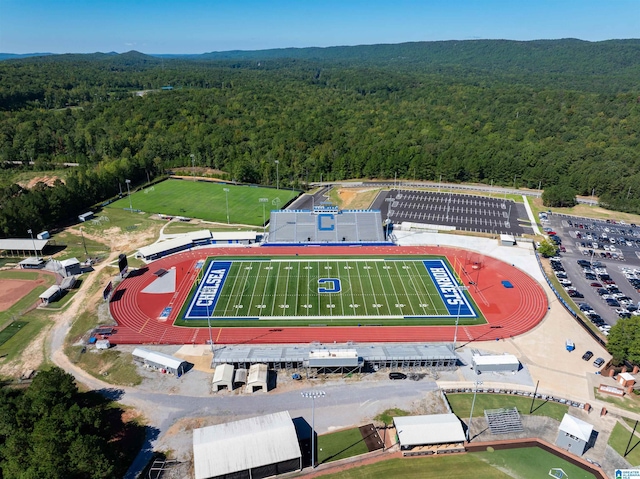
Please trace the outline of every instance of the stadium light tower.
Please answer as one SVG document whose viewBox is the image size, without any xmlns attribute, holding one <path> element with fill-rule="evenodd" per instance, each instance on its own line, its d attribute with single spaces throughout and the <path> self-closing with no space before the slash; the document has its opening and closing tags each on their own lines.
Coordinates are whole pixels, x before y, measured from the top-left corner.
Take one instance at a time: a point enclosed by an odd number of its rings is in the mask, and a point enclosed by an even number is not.
<svg viewBox="0 0 640 479">
<path fill-rule="evenodd" d="M 461 309 L 462 299 L 464 296 L 464 292 L 468 290 L 469 289 L 465 286 L 459 285 L 454 288 L 458 291 L 459 295 L 460 293 L 461 298 L 459 298 L 458 309 L 457 313 L 454 333 L 453 344 L 454 350 L 456 349 L 457 335 Z"/>
<path fill-rule="evenodd" d="M 279 189 L 279 160 L 275 160 L 277 175 L 277 189 Z"/>
<path fill-rule="evenodd" d="M 130 194 L 130 186 L 131 180 L 127 179 L 125 181 L 127 185 L 127 189 L 130 203 L 130 210 L 133 214 L 132 202 Z"/>
<path fill-rule="evenodd" d="M 266 203 L 269 201 L 268 198 L 259 198 L 259 203 L 262 203 L 263 215 L 263 242 L 264 240 L 264 236 L 266 233 Z"/>
<path fill-rule="evenodd" d="M 314 390 L 309 391 L 305 391 L 301 392 L 302 397 L 306 398 L 310 398 L 312 402 L 312 434 L 311 455 L 312 453 L 311 462 L 311 467 L 315 469 L 315 442 L 314 411 L 314 407 L 315 399 L 318 398 L 324 397 L 326 393 L 324 391 Z"/>
<path fill-rule="evenodd" d="M 470 434 L 472 419 L 474 408 L 476 397 L 478 386 L 483 384 L 483 382 L 481 381 L 475 381 L 474 395 L 473 397 L 470 416 L 467 431 L 467 442 L 470 442 Z"/>
<path fill-rule="evenodd" d="M 27 231 L 30 235 L 32 240 L 33 245 L 36 258 L 36 261 L 38 258 L 37 250 L 35 242 L 33 235 L 32 229 L 28 229 Z"/>
<path fill-rule="evenodd" d="M 195 156 L 194 154 L 190 154 L 190 156 L 192 163 L 192 173 L 195 178 Z"/>
<path fill-rule="evenodd" d="M 226 205 L 226 209 L 227 223 L 230 224 L 229 213 L 228 196 L 229 188 L 223 188 L 223 190 L 225 193 Z"/>
<path fill-rule="evenodd" d="M 207 314 L 207 318 L 209 334 L 209 340 L 212 356 L 213 359 L 214 351 L 212 335 L 211 324 L 210 319 L 211 321 L 211 316 L 209 308 L 209 304 L 207 300 L 206 306 Z"/>
</svg>

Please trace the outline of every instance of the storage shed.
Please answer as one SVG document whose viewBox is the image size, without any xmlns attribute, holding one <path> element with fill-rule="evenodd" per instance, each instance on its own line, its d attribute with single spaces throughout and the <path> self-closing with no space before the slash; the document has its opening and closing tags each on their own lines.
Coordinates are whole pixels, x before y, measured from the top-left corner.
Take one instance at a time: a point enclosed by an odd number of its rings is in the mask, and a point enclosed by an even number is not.
<svg viewBox="0 0 640 479">
<path fill-rule="evenodd" d="M 472 364 L 476 374 L 491 372 L 517 372 L 520 367 L 520 362 L 515 356 L 510 354 L 496 355 L 482 355 L 474 354 L 472 357 Z"/>
<path fill-rule="evenodd" d="M 259 390 L 268 391 L 268 368 L 266 364 L 254 364 L 250 367 L 247 381 L 246 392 L 251 393 L 255 392 Z"/>
<path fill-rule="evenodd" d="M 234 388 L 240 387 L 244 385 L 246 385 L 247 379 L 247 369 L 241 368 L 235 370 L 234 379 Z"/>
<path fill-rule="evenodd" d="M 44 292 L 39 296 L 39 298 L 43 304 L 47 305 L 54 301 L 59 297 L 60 297 L 62 293 L 62 289 L 57 285 L 53 285 Z"/>
<path fill-rule="evenodd" d="M 229 364 L 222 364 L 215 367 L 215 370 L 212 383 L 212 387 L 214 392 L 218 392 L 222 389 L 232 390 L 233 386 L 234 366 Z"/>
<path fill-rule="evenodd" d="M 500 236 L 500 245 L 505 246 L 512 246 L 516 245 L 516 241 L 514 235 L 502 234 Z"/>
<path fill-rule="evenodd" d="M 397 432 L 400 447 L 404 455 L 429 455 L 464 451 L 465 434 L 461 422 L 455 414 L 441 414 L 414 416 L 394 417 L 393 421 Z"/>
<path fill-rule="evenodd" d="M 193 430 L 193 456 L 195 479 L 236 478 L 261 479 L 302 469 L 302 455 L 294 424 L 288 412 L 286 411 Z"/>
<path fill-rule="evenodd" d="M 173 374 L 179 377 L 188 370 L 188 363 L 181 359 L 162 353 L 141 348 L 135 348 L 132 354 L 135 359 L 144 363 L 145 366 L 153 368 L 162 372 Z"/>
<path fill-rule="evenodd" d="M 94 212 L 90 211 L 89 211 L 78 216 L 78 220 L 82 222 L 86 222 L 88 220 L 92 219 L 94 216 Z"/>
<path fill-rule="evenodd" d="M 18 263 L 21 269 L 42 269 L 45 265 L 45 259 L 38 257 L 28 257 Z"/>
<path fill-rule="evenodd" d="M 590 442 L 593 429 L 592 425 L 573 416 L 565 414 L 559 428 L 556 444 L 559 447 L 580 456 L 585 452 Z"/>
</svg>

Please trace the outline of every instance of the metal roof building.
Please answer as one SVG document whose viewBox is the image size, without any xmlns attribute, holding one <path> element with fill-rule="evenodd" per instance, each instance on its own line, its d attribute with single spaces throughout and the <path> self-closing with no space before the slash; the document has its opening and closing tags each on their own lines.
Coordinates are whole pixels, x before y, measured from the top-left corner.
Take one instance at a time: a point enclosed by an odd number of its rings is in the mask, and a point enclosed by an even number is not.
<svg viewBox="0 0 640 479">
<path fill-rule="evenodd" d="M 327 356 L 326 362 L 335 359 L 351 363 L 357 358 L 359 367 L 374 370 L 388 368 L 396 369 L 429 368 L 456 368 L 458 358 L 449 344 L 368 344 L 358 345 L 349 343 L 324 345 L 320 344 L 290 345 L 255 345 L 251 346 L 237 345 L 227 345 L 216 350 L 213 360 L 213 366 L 225 363 L 232 364 L 238 368 L 249 368 L 252 364 L 263 363 L 267 364 L 270 369 L 281 370 L 328 367 L 320 358 L 322 354 Z M 341 351 L 356 351 L 345 353 L 349 357 L 341 358 L 331 358 L 330 354 L 341 355 Z"/>
<path fill-rule="evenodd" d="M 233 388 L 234 366 L 230 364 L 221 364 L 216 366 L 212 382 L 212 386 L 215 393 L 225 388 L 228 390 L 232 390 Z"/>
<path fill-rule="evenodd" d="M 159 370 L 173 374 L 179 377 L 186 371 L 188 363 L 185 361 L 166 354 L 138 347 L 134 349 L 132 354 L 134 358 L 142 361 L 147 366 Z"/>
<path fill-rule="evenodd" d="M 460 419 L 453 413 L 441 414 L 398 417 L 393 417 L 401 449 L 412 452 L 405 455 L 422 454 L 428 455 L 464 450 L 465 434 Z M 445 444 L 447 447 L 437 447 Z"/>
<path fill-rule="evenodd" d="M 15 256 L 26 256 L 33 254 L 42 256 L 42 252 L 49 242 L 49 239 L 44 240 L 27 238 L 25 239 L 0 239 L 0 251 L 5 251 L 8 255 Z"/>
<path fill-rule="evenodd" d="M 21 269 L 41 269 L 45 266 L 45 262 L 44 258 L 38 257 L 28 257 L 18 263 Z"/>
<path fill-rule="evenodd" d="M 231 478 L 246 478 L 259 479 L 302 469 L 302 456 L 295 428 L 289 413 L 285 411 L 267 415 L 193 430 L 194 471 L 196 479 Z"/>
<path fill-rule="evenodd" d="M 472 363 L 476 374 L 479 374 L 489 372 L 517 372 L 520 367 L 520 363 L 516 356 L 510 354 L 494 355 L 486 355 L 472 354 Z"/>
<path fill-rule="evenodd" d="M 52 285 L 44 292 L 39 296 L 43 304 L 48 304 L 52 302 L 62 294 L 62 289 L 57 285 Z"/>
</svg>

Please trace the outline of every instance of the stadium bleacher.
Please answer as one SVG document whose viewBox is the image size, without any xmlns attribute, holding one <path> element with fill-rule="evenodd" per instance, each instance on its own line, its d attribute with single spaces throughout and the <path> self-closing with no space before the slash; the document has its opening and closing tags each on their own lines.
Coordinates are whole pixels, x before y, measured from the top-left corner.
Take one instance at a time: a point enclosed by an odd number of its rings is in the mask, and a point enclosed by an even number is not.
<svg viewBox="0 0 640 479">
<path fill-rule="evenodd" d="M 331 245 L 382 244 L 387 245 L 392 243 L 385 238 L 381 214 L 379 210 L 342 210 L 322 208 L 318 208 L 312 211 L 308 210 L 287 210 L 272 212 L 267 241 L 267 245 Z"/>
</svg>

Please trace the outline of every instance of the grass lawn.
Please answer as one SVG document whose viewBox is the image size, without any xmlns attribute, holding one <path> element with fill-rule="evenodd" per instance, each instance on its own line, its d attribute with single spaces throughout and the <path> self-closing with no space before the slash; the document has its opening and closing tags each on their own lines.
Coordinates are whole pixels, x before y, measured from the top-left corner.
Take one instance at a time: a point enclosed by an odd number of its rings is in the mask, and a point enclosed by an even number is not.
<svg viewBox="0 0 640 479">
<path fill-rule="evenodd" d="M 407 416 L 411 414 L 410 412 L 398 408 L 389 409 L 384 411 L 375 417 L 374 419 L 383 423 L 388 426 L 393 423 L 393 418 L 396 417 Z"/>
<path fill-rule="evenodd" d="M 5 343 L 0 346 L 0 356 L 6 356 L 6 361 L 11 361 L 21 356 L 25 348 L 29 345 L 31 340 L 37 336 L 43 328 L 51 326 L 51 322 L 47 314 L 40 310 L 33 310 L 21 317 L 20 322 L 26 323 L 11 337 L 7 339 Z"/>
<path fill-rule="evenodd" d="M 70 357 L 71 361 L 96 378 L 114 385 L 133 386 L 140 384 L 142 379 L 138 374 L 131 354 L 112 349 L 110 350 L 97 350 L 92 346 L 87 346 L 83 354 L 83 346 L 71 346 L 64 349 L 65 353 Z"/>
<path fill-rule="evenodd" d="M 236 224 L 263 225 L 263 204 L 259 202 L 259 198 L 268 198 L 265 204 L 265 215 L 268 220 L 270 210 L 282 208 L 292 199 L 298 196 L 299 192 L 290 190 L 244 186 L 227 185 L 209 182 L 204 182 L 170 179 L 132 194 L 131 198 L 125 197 L 108 206 L 108 210 L 129 208 L 130 200 L 134 209 L 141 210 L 147 213 L 157 213 L 194 218 L 223 223 L 227 223 L 227 199 L 228 203 L 229 223 Z"/>
<path fill-rule="evenodd" d="M 39 300 L 39 296 L 55 281 L 53 277 L 47 275 L 45 278 L 50 278 L 50 284 L 42 286 L 38 286 L 22 298 L 7 310 L 0 312 L 0 327 L 10 320 L 14 317 L 22 319 L 21 314 Z"/>
<path fill-rule="evenodd" d="M 320 436 L 318 436 L 318 457 L 317 459 L 319 464 L 338 460 L 367 453 L 368 450 L 358 428 L 354 428 Z"/>
<path fill-rule="evenodd" d="M 14 321 L 2 330 L 0 332 L 0 346 L 4 345 L 4 344 L 16 334 L 25 326 L 29 323 L 22 321 Z"/>
<path fill-rule="evenodd" d="M 530 410 L 532 401 L 531 398 L 500 394 L 484 394 L 478 393 L 476 399 L 474 410 L 474 417 L 483 416 L 485 409 L 496 409 L 506 407 L 516 407 L 521 415 L 528 415 Z M 561 421 L 565 413 L 567 413 L 569 406 L 552 402 L 547 402 L 540 399 L 535 399 L 533 415 L 546 416 Z M 457 393 L 446 395 L 454 413 L 459 417 L 464 418 L 468 418 L 471 410 L 471 405 L 473 398 L 473 393 Z"/>
<path fill-rule="evenodd" d="M 617 422 L 610 436 L 608 444 L 623 457 L 631 435 L 631 431 L 629 431 Z M 635 436 L 631 441 L 629 448 L 631 450 L 625 458 L 632 466 L 640 466 L 640 438 L 637 431 Z"/>
<path fill-rule="evenodd" d="M 640 413 L 640 396 L 633 394 L 628 394 L 621 398 L 612 396 L 607 394 L 603 394 L 598 391 L 597 388 L 594 388 L 595 394 L 596 399 L 613 404 L 618 407 L 625 410 L 637 413 Z"/>
<path fill-rule="evenodd" d="M 398 459 L 394 459 L 331 474 L 322 477 L 328 479 L 387 479 L 391 478 L 416 479 L 505 479 L 509 478 L 528 479 L 548 478 L 550 468 L 562 468 L 570 479 L 592 479 L 593 475 L 539 448 L 523 448 L 490 452 Z"/>
<path fill-rule="evenodd" d="M 57 245 L 65 245 L 64 249 L 54 255 L 55 259 L 60 261 L 71 258 L 76 258 L 82 262 L 87 256 L 99 256 L 108 254 L 109 248 L 104 244 L 90 239 L 85 236 L 83 242 L 81 234 L 75 234 L 67 231 L 56 234 L 51 238 L 55 240 Z M 85 254 L 85 244 L 87 253 Z"/>
<path fill-rule="evenodd" d="M 7 271 L 0 271 L 0 279 L 7 279 L 30 280 L 37 280 L 40 272 L 34 271 L 26 271 L 22 270 L 18 271 L 9 270 Z"/>
<path fill-rule="evenodd" d="M 561 468 L 570 479 L 589 479 L 594 478 L 594 475 L 540 448 L 523 448 L 504 450 L 490 451 L 472 454 L 492 466 L 501 470 L 510 472 L 510 476 L 523 479 L 549 477 L 549 472 L 551 468 Z"/>
</svg>

